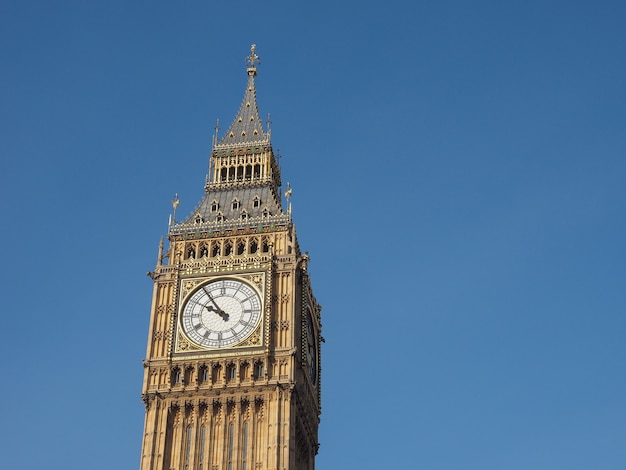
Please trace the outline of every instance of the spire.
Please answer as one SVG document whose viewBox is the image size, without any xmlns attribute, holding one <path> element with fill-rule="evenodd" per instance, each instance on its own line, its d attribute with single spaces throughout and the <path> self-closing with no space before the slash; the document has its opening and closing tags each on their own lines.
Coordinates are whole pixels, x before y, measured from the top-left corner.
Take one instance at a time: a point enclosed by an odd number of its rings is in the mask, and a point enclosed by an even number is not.
<svg viewBox="0 0 626 470">
<path fill-rule="evenodd" d="M 236 228 L 252 227 L 255 231 L 265 227 L 274 227 L 288 225 L 291 221 L 291 210 L 286 214 L 282 208 L 280 167 L 270 141 L 269 118 L 265 129 L 258 111 L 254 79 L 257 73 L 256 65 L 260 62 L 256 52 L 256 46 L 252 44 L 251 53 L 246 59 L 247 65 L 248 83 L 240 109 L 225 135 L 218 139 L 219 123 L 216 127 L 210 159 L 209 169 L 205 182 L 205 195 L 190 215 L 179 223 L 175 218 L 170 220 L 169 235 L 194 234 L 200 230 L 213 233 Z"/>
<path fill-rule="evenodd" d="M 215 147 L 236 147 L 242 145 L 258 144 L 269 143 L 269 133 L 265 132 L 260 118 L 256 100 L 256 92 L 254 78 L 257 74 L 256 64 L 261 62 L 256 52 L 256 45 L 251 45 L 251 54 L 246 58 L 248 79 L 247 87 L 239 110 L 232 124 L 226 133 Z"/>
</svg>

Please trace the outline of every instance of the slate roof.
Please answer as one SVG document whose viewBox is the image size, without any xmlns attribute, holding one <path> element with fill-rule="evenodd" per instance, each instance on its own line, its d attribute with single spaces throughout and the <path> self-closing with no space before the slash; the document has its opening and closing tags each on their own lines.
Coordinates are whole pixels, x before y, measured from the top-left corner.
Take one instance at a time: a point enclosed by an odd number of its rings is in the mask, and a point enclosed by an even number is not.
<svg viewBox="0 0 626 470">
<path fill-rule="evenodd" d="M 271 187 L 267 186 L 258 186 L 256 187 L 247 187 L 227 189 L 218 191 L 211 191 L 205 194 L 197 207 L 193 212 L 185 221 L 185 223 L 190 223 L 194 221 L 199 214 L 204 221 L 214 221 L 218 214 L 222 216 L 224 220 L 233 220 L 242 219 L 242 214 L 246 214 L 248 218 L 252 218 L 263 217 L 264 211 L 268 216 L 282 216 L 284 214 L 278 202 L 275 197 Z M 233 208 L 236 201 L 238 203 L 237 207 Z"/>
<path fill-rule="evenodd" d="M 245 93 L 239 110 L 229 129 L 216 146 L 215 148 L 226 147 L 230 147 L 255 144 L 265 144 L 269 143 L 269 133 L 265 133 L 259 114 L 256 98 L 256 92 L 254 78 L 256 74 L 256 67 L 251 67 L 247 69 L 248 73 L 248 81 Z"/>
<path fill-rule="evenodd" d="M 178 223 L 174 222 L 170 227 L 169 231 L 170 235 L 190 233 L 201 231 L 220 231 L 234 228 L 280 226 L 289 224 L 291 220 L 290 215 L 284 213 L 272 187 L 268 185 L 240 187 L 215 191 L 210 191 L 206 193 L 194 211 L 183 221 Z M 236 199 L 239 203 L 238 207 L 234 208 L 233 203 Z M 254 202 L 258 197 L 259 203 L 256 208 Z M 242 217 L 245 212 L 246 217 Z"/>
</svg>

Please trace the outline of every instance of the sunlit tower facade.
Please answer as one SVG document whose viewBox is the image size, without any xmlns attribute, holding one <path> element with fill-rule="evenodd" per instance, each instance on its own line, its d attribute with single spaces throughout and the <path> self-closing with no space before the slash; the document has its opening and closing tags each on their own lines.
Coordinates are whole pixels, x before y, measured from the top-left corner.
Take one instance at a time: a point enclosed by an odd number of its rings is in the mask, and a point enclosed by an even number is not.
<svg viewBox="0 0 626 470">
<path fill-rule="evenodd" d="M 193 211 L 182 221 L 171 218 L 165 243 L 161 241 L 156 268 L 150 275 L 154 282 L 142 395 L 146 410 L 140 470 L 313 470 L 318 446 L 318 428 L 321 409 L 320 376 L 321 308 L 314 297 L 308 272 L 309 256 L 300 249 L 291 215 L 290 188 L 285 193 L 288 208 L 284 210 L 280 170 L 271 142 L 269 125 L 264 127 L 257 108 L 255 80 L 259 61 L 254 45 L 247 59 L 247 86 L 237 115 L 225 134 L 214 138 L 203 196 Z"/>
</svg>

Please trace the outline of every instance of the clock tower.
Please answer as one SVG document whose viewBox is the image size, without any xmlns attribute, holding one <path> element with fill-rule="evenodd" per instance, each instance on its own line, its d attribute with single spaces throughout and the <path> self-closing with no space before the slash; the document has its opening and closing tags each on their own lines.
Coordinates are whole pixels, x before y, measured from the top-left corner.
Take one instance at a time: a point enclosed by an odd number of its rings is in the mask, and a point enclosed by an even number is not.
<svg viewBox="0 0 626 470">
<path fill-rule="evenodd" d="M 185 220 L 170 219 L 167 248 L 161 241 L 156 269 L 149 274 L 154 282 L 142 396 L 146 409 L 140 470 L 313 470 L 318 446 L 318 428 L 320 411 L 320 370 L 321 308 L 313 295 L 307 267 L 310 258 L 299 247 L 289 205 L 285 211 L 282 204 L 280 169 L 270 141 L 270 129 L 264 127 L 257 108 L 255 82 L 258 59 L 253 45 L 247 61 L 247 84 L 241 106 L 231 126 L 223 136 L 214 138 L 203 198 Z M 286 190 L 287 202 L 292 191 Z"/>
</svg>

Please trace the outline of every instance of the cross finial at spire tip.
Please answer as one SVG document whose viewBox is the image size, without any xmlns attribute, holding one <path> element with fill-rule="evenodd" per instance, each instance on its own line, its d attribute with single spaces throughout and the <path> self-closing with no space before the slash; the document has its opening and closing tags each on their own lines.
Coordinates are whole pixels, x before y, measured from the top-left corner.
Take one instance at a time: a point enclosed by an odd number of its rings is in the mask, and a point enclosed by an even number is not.
<svg viewBox="0 0 626 470">
<path fill-rule="evenodd" d="M 246 57 L 246 61 L 248 64 L 248 69 L 247 67 L 248 74 L 256 75 L 256 63 L 262 63 L 260 62 L 260 58 L 256 53 L 256 45 L 252 43 L 251 48 L 251 53 L 250 55 Z"/>
</svg>

